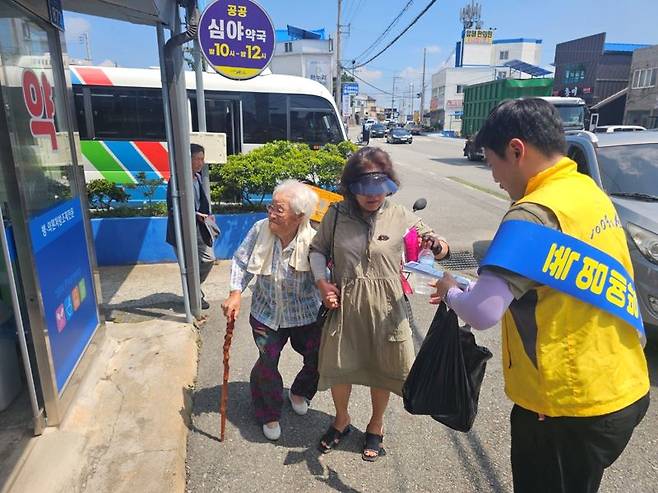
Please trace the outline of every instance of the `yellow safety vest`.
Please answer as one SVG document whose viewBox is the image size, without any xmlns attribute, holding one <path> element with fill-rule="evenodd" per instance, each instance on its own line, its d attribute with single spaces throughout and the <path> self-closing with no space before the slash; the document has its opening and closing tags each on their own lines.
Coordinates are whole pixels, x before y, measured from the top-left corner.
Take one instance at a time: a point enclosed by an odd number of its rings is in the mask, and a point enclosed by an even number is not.
<svg viewBox="0 0 658 493">
<path fill-rule="evenodd" d="M 546 286 L 541 286 L 513 302 L 513 308 L 508 309 L 503 318 L 503 359 L 506 393 L 511 400 L 524 408 L 549 416 L 597 416 L 620 410 L 641 398 L 650 390 L 647 365 L 639 337 L 634 328 L 607 312 Z M 558 219 L 562 231 L 605 252 L 619 261 L 632 276 L 633 271 L 625 235 L 611 201 L 589 177 L 577 172 L 577 165 L 567 157 L 529 180 L 525 195 L 517 204 L 525 202 L 539 204 L 551 210 Z"/>
</svg>

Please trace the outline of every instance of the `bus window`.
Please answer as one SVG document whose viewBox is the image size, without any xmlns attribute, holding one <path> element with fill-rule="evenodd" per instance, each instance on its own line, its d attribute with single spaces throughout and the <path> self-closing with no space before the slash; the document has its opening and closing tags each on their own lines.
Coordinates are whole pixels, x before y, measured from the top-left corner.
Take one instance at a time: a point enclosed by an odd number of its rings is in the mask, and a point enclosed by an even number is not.
<svg viewBox="0 0 658 493">
<path fill-rule="evenodd" d="M 92 139 L 87 128 L 85 114 L 83 88 L 78 85 L 74 85 L 73 88 L 75 114 L 78 132 L 81 140 L 87 140 Z"/>
<path fill-rule="evenodd" d="M 249 143 L 261 144 L 277 140 L 286 140 L 286 135 L 287 122 L 286 115 L 286 94 L 252 93 L 241 93 L 242 102 L 244 142 Z"/>
<path fill-rule="evenodd" d="M 326 100 L 320 97 L 312 95 L 294 95 L 290 95 L 290 107 L 294 109 L 320 109 L 333 111 L 333 108 L 330 103 Z"/>
<path fill-rule="evenodd" d="M 94 126 L 94 138 L 100 140 L 106 139 L 140 141 L 165 141 L 164 114 L 160 89 L 144 89 L 113 87 L 91 87 L 91 103 Z"/>
<path fill-rule="evenodd" d="M 295 109 L 290 111 L 291 123 L 291 135 L 290 140 L 294 142 L 304 142 L 310 145 L 323 145 L 329 143 L 337 143 L 343 140 L 337 120 L 335 116 L 332 112 L 319 110 L 307 110 Z"/>
<path fill-rule="evenodd" d="M 206 131 L 214 133 L 226 133 L 226 154 L 231 155 L 239 152 L 238 140 L 239 104 L 239 100 L 221 95 L 217 93 L 206 93 L 205 97 L 206 109 Z M 192 121 L 192 131 L 195 132 L 199 131 L 196 96 L 192 93 L 190 96 L 190 106 Z"/>
</svg>

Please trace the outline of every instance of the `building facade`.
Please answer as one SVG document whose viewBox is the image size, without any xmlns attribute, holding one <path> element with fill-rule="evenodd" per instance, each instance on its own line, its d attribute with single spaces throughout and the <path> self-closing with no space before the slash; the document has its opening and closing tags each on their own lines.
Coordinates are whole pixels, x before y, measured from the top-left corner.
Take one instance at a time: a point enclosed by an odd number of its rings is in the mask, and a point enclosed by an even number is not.
<svg viewBox="0 0 658 493">
<path fill-rule="evenodd" d="M 658 85 L 656 80 L 658 76 L 658 45 L 635 50 L 632 60 L 625 112 L 624 123 L 630 125 L 639 125 L 649 128 L 658 128 Z"/>
<path fill-rule="evenodd" d="M 335 56 L 332 39 L 326 37 L 324 29 L 309 31 L 289 26 L 285 29 L 276 29 L 276 38 L 275 53 L 270 64 L 271 73 L 300 76 L 322 83 L 332 94 L 335 74 Z"/>
<path fill-rule="evenodd" d="M 606 43 L 606 33 L 597 34 L 561 43 L 556 46 L 554 65 L 555 71 L 554 96 L 575 96 L 583 98 L 589 107 L 593 106 L 621 91 L 628 86 L 630 70 L 634 51 L 648 45 L 613 43 Z M 619 121 L 613 123 L 620 123 L 623 115 L 619 115 Z"/>
<path fill-rule="evenodd" d="M 430 107 L 430 124 L 451 132 L 461 133 L 461 117 L 463 113 L 463 91 L 466 86 L 503 78 L 530 78 L 530 75 L 513 70 L 505 64 L 514 60 L 518 60 L 533 65 L 539 64 L 541 59 L 542 39 L 522 38 L 494 40 L 493 30 L 464 30 L 462 38 L 456 45 L 455 67 L 445 67 L 432 75 Z"/>
</svg>

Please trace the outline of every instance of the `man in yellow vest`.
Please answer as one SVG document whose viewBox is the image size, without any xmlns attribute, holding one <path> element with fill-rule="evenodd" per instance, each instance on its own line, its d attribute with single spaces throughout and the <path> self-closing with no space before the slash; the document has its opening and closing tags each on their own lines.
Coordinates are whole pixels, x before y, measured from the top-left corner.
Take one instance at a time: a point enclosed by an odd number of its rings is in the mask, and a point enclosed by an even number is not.
<svg viewBox="0 0 658 493">
<path fill-rule="evenodd" d="M 504 240 L 509 259 L 499 262 L 485 258 L 478 281 L 463 292 L 449 274 L 439 281 L 431 303 L 443 301 L 475 329 L 486 329 L 502 321 L 502 350 L 506 394 L 514 403 L 511 415 L 511 460 L 515 492 L 597 492 L 605 469 L 620 456 L 649 406 L 649 378 L 643 347 L 641 321 L 634 326 L 619 316 L 639 318 L 632 280 L 633 272 L 625 234 L 611 201 L 588 176 L 578 173 L 576 163 L 564 156 L 566 145 L 559 115 L 552 105 L 540 99 L 505 101 L 493 109 L 477 137 L 477 145 L 483 147 L 495 181 L 509 194 L 513 202 L 502 223 L 488 255 Z M 536 247 L 535 231 L 555 236 L 549 253 Z M 519 274 L 539 254 L 538 276 Z M 574 241 L 574 248 L 558 248 L 561 240 Z M 543 275 L 550 283 L 537 280 Z"/>
</svg>

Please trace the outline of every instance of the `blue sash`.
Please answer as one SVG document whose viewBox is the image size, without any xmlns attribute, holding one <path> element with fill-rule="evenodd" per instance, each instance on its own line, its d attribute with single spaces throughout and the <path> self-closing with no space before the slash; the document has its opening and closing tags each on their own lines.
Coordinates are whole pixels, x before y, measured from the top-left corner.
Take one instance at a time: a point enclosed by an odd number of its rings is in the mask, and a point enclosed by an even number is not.
<svg viewBox="0 0 658 493">
<path fill-rule="evenodd" d="M 526 221 L 510 220 L 502 223 L 484 259 L 481 263 L 481 268 L 491 266 L 500 267 L 572 296 L 595 307 L 610 313 L 634 327 L 637 331 L 644 345 L 646 338 L 633 279 L 621 263 L 606 253 L 576 238 L 553 229 Z"/>
</svg>

